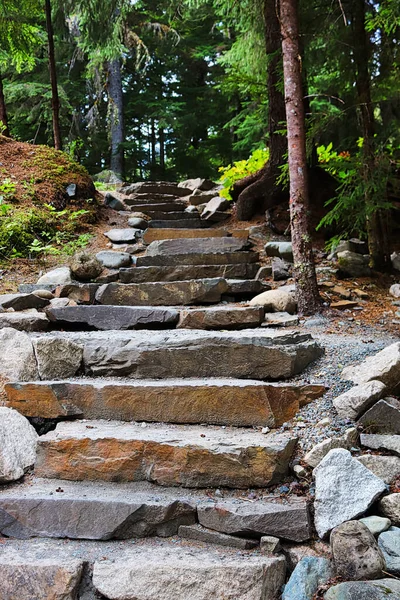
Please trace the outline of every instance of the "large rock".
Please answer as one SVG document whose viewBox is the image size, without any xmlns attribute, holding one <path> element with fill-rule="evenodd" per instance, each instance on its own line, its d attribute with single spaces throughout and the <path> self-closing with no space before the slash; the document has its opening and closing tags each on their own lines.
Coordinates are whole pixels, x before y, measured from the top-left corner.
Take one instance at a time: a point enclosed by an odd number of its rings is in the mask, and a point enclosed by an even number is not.
<svg viewBox="0 0 400 600">
<path fill-rule="evenodd" d="M 27 381 L 39 378 L 38 369 L 32 344 L 30 337 L 25 333 L 12 328 L 4 328 L 0 330 L 0 346 L 1 350 L 0 373 L 0 384 L 6 381 Z"/>
<path fill-rule="evenodd" d="M 304 457 L 305 462 L 311 467 L 315 468 L 331 450 L 338 448 L 350 449 L 352 447 L 357 445 L 359 435 L 356 428 L 348 428 L 343 435 L 336 438 L 328 438 L 316 444 Z"/>
<path fill-rule="evenodd" d="M 388 495 L 381 499 L 379 506 L 380 511 L 385 517 L 389 518 L 394 525 L 400 526 L 400 493 L 394 493 Z"/>
<path fill-rule="evenodd" d="M 224 211 L 229 208 L 231 203 L 225 199 L 219 196 L 217 196 L 208 201 L 204 209 L 201 214 L 201 218 L 207 220 L 212 220 L 215 214 L 220 211 Z"/>
<path fill-rule="evenodd" d="M 104 234 L 111 242 L 118 244 L 129 243 L 136 242 L 140 237 L 141 233 L 141 229 L 129 228 L 123 229 L 114 229 L 110 230 Z"/>
<path fill-rule="evenodd" d="M 254 504 L 239 500 L 222 500 L 216 504 L 206 503 L 198 505 L 198 520 L 205 527 L 229 534 L 254 537 L 260 537 L 264 535 L 271 535 L 293 541 L 300 542 L 310 539 L 311 533 L 308 509 L 306 502 L 300 499 L 287 504 L 282 504 L 260 501 Z"/>
<path fill-rule="evenodd" d="M 227 279 L 231 279 L 235 278 L 242 279 L 249 279 L 254 277 L 259 266 L 255 263 L 249 264 L 244 264 L 206 265 L 149 266 L 126 268 L 120 270 L 120 279 L 121 283 L 143 283 L 167 281 L 182 281 L 196 279 L 206 279 L 219 277 Z"/>
<path fill-rule="evenodd" d="M 49 299 L 41 297 L 34 293 L 20 293 L 14 294 L 0 295 L 0 306 L 5 310 L 9 309 L 13 309 L 15 311 L 21 311 L 29 309 L 41 309 L 49 304 Z"/>
<path fill-rule="evenodd" d="M 319 587 L 325 584 L 333 575 L 333 571 L 329 560 L 325 558 L 319 557 L 307 556 L 299 561 L 283 591 L 282 600 L 312 600 Z"/>
<path fill-rule="evenodd" d="M 58 286 L 55 291 L 56 296 L 62 298 L 67 298 L 79 304 L 93 304 L 95 300 L 95 295 L 101 284 L 95 283 L 76 283 L 74 284 L 69 284 L 62 286 Z"/>
<path fill-rule="evenodd" d="M 374 474 L 388 484 L 396 477 L 400 475 L 400 457 L 394 456 L 386 456 L 367 454 L 366 455 L 358 456 L 357 459 Z"/>
<path fill-rule="evenodd" d="M 26 418 L 13 409 L 4 407 L 0 407 L 0 483 L 3 483 L 18 480 L 23 476 L 26 470 L 34 464 L 36 455 L 37 434 Z"/>
<path fill-rule="evenodd" d="M 242 250 L 248 245 L 247 240 L 236 237 L 212 237 L 208 238 L 198 238 L 195 243 L 190 239 L 181 238 L 155 241 L 149 245 L 146 252 L 146 256 L 165 256 L 187 254 L 210 253 L 219 253 L 234 252 Z"/>
<path fill-rule="evenodd" d="M 370 277 L 372 272 L 369 266 L 370 259 L 369 255 L 363 255 L 349 251 L 345 251 L 337 253 L 339 269 L 342 276 L 347 277 Z"/>
<path fill-rule="evenodd" d="M 108 192 L 107 192 L 104 197 L 104 204 L 114 210 L 119 211 L 123 211 L 127 208 L 123 200 L 119 198 L 116 194 L 112 194 Z"/>
<path fill-rule="evenodd" d="M 143 230 L 147 229 L 148 225 L 148 224 L 147 220 L 135 217 L 132 217 L 128 219 L 128 226 L 136 229 Z"/>
<path fill-rule="evenodd" d="M 263 306 L 266 312 L 286 312 L 293 315 L 296 311 L 297 305 L 294 294 L 290 291 L 285 290 L 281 288 L 281 289 L 270 290 L 262 293 L 254 297 L 250 302 L 250 306 Z"/>
<path fill-rule="evenodd" d="M 260 325 L 264 317 L 264 311 L 262 307 L 245 307 L 224 305 L 216 307 L 184 310 L 180 312 L 179 328 L 203 329 L 239 329 L 256 327 Z"/>
<path fill-rule="evenodd" d="M 289 279 L 291 276 L 291 264 L 286 261 L 280 258 L 274 258 L 272 261 L 272 275 L 274 281 L 281 281 Z"/>
<path fill-rule="evenodd" d="M 106 305 L 143 306 L 169 306 L 219 302 L 222 294 L 228 290 L 228 285 L 225 279 L 219 278 L 208 279 L 170 282 L 166 283 L 162 282 L 157 282 L 134 284 L 122 284 L 116 283 L 106 284 L 100 287 L 96 294 L 96 301 L 100 304 Z"/>
<path fill-rule="evenodd" d="M 128 252 L 108 251 L 102 251 L 96 254 L 96 258 L 101 262 L 104 267 L 112 269 L 118 269 L 124 267 L 129 267 L 132 262 L 131 256 Z"/>
<path fill-rule="evenodd" d="M 194 265 L 232 265 L 256 263 L 259 259 L 257 252 L 247 251 L 235 251 L 231 252 L 202 252 L 173 255 L 140 256 L 137 260 L 137 267 L 156 266 L 164 266 L 169 267 L 173 266 Z"/>
<path fill-rule="evenodd" d="M 103 265 L 97 258 L 97 257 L 86 252 L 82 252 L 75 255 L 72 260 L 70 266 L 70 270 L 73 277 L 78 281 L 87 282 L 94 280 L 103 272 Z"/>
<path fill-rule="evenodd" d="M 70 269 L 69 267 L 59 267 L 48 272 L 43 275 L 38 279 L 37 284 L 44 285 L 48 285 L 50 284 L 55 286 L 60 285 L 71 283 L 72 281 Z"/>
<path fill-rule="evenodd" d="M 214 544 L 224 546 L 245 550 L 252 549 L 260 545 L 258 540 L 242 538 L 228 535 L 219 532 L 204 528 L 198 524 L 194 524 L 196 525 L 180 526 L 178 533 L 181 538 L 194 540 L 210 544 Z"/>
<path fill-rule="evenodd" d="M 189 179 L 178 183 L 178 187 L 187 189 L 191 191 L 198 189 L 201 191 L 209 191 L 216 187 L 216 184 L 212 181 L 208 179 L 204 179 L 199 177 L 200 178 Z"/>
<path fill-rule="evenodd" d="M 359 365 L 346 367 L 342 372 L 342 378 L 353 382 L 359 384 L 365 383 L 374 380 L 380 381 L 386 385 L 389 391 L 393 391 L 399 387 L 400 377 L 400 341 L 387 347 L 383 350 L 372 356 L 367 358 Z"/>
<path fill-rule="evenodd" d="M 101 561 L 97 561 L 94 566 L 93 581 L 95 587 L 103 596 L 117 600 L 198 600 L 276 600 L 285 578 L 285 559 L 281 557 L 264 557 L 252 555 L 240 556 L 230 553 L 226 555 L 219 550 L 192 548 L 159 548 L 155 547 L 146 550 L 138 549 L 135 555 L 126 559 Z"/>
<path fill-rule="evenodd" d="M 379 579 L 381 580 L 368 582 L 365 581 L 341 583 L 330 588 L 324 595 L 324 600 L 397 600 L 400 596 L 400 582 L 393 579 Z"/>
<path fill-rule="evenodd" d="M 400 576 L 400 528 L 396 527 L 391 527 L 389 531 L 386 531 L 380 534 L 378 540 L 378 544 L 383 554 L 386 566 L 385 570 L 398 577 Z"/>
<path fill-rule="evenodd" d="M 385 395 L 387 389 L 385 384 L 379 381 L 373 380 L 367 383 L 363 383 L 348 390 L 333 400 L 333 403 L 340 417 L 344 419 L 349 419 L 356 420 L 361 414 L 367 410 L 377 401 Z"/>
<path fill-rule="evenodd" d="M 41 337 L 33 339 L 33 342 L 39 375 L 41 380 L 61 379 L 75 376 L 81 365 L 83 354 L 83 346 L 68 340 L 50 336 L 48 337 Z"/>
<path fill-rule="evenodd" d="M 128 306 L 117 306 L 79 305 L 79 306 L 59 308 L 49 308 L 46 313 L 50 321 L 62 327 L 76 325 L 102 330 L 141 329 L 154 327 L 173 326 L 178 322 L 179 314 L 177 310 L 170 308 L 163 308 Z"/>
<path fill-rule="evenodd" d="M 400 434 L 400 401 L 395 398 L 389 397 L 380 400 L 373 406 L 359 419 L 358 423 L 364 427 L 364 429 L 371 433 L 390 434 Z"/>
<path fill-rule="evenodd" d="M 361 434 L 360 439 L 361 445 L 371 449 L 380 450 L 386 450 L 400 457 L 400 435 L 387 435 L 365 434 Z"/>
<path fill-rule="evenodd" d="M 187 238 L 194 239 L 216 237 L 227 237 L 227 231 L 222 229 L 173 229 L 175 228 L 167 229 L 158 229 L 148 228 L 143 235 L 143 240 L 146 244 L 150 244 L 155 241 L 180 238 L 180 239 Z"/>
<path fill-rule="evenodd" d="M 342 449 L 334 449 L 329 452 L 314 471 L 316 488 L 315 497 L 315 525 L 319 536 L 323 538 L 335 527 L 346 521 L 351 520 L 363 515 L 374 502 L 383 494 L 386 489 L 384 482 L 375 476 L 346 450 Z"/>
<path fill-rule="evenodd" d="M 331 534 L 330 541 L 336 574 L 346 580 L 371 579 L 377 579 L 382 577 L 385 567 L 385 563 L 383 555 L 373 535 L 365 525 L 359 521 L 348 521 L 343 523 L 334 529 Z"/>
<path fill-rule="evenodd" d="M 274 242 L 268 242 L 264 248 L 267 256 L 274 257 L 278 257 L 283 259 L 289 262 L 293 263 L 293 259 L 292 244 L 291 242 L 282 242 L 276 241 Z"/>
<path fill-rule="evenodd" d="M 7 328 L 13 328 L 20 331 L 33 332 L 44 331 L 48 328 L 49 322 L 45 314 L 41 313 L 34 309 L 24 312 L 10 312 L 0 313 L 0 329 Z"/>
</svg>

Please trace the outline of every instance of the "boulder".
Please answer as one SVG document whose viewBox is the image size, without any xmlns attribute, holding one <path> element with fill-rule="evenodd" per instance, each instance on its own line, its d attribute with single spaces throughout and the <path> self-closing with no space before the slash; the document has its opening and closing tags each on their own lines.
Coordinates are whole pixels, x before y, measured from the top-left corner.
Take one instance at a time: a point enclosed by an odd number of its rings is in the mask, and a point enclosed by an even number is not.
<svg viewBox="0 0 400 600">
<path fill-rule="evenodd" d="M 372 579 L 382 578 L 385 567 L 385 563 L 383 555 L 373 535 L 367 527 L 359 521 L 346 521 L 335 528 L 331 534 L 330 541 L 335 568 L 337 576 L 341 577 L 345 580 Z"/>
<path fill-rule="evenodd" d="M 33 339 L 33 342 L 39 375 L 41 380 L 62 379 L 72 377 L 76 375 L 82 363 L 83 351 L 83 346 L 67 339 L 52 337 L 40 337 Z"/>
<path fill-rule="evenodd" d="M 386 450 L 400 457 L 400 435 L 387 435 L 365 434 L 361 434 L 360 439 L 361 445 L 371 449 L 380 450 Z"/>
<path fill-rule="evenodd" d="M 373 535 L 377 536 L 381 533 L 387 530 L 391 527 L 391 521 L 387 518 L 382 517 L 373 515 L 360 519 L 360 522 L 364 524 L 369 530 Z"/>
<path fill-rule="evenodd" d="M 230 207 L 231 203 L 227 200 L 219 196 L 217 196 L 208 201 L 204 209 L 201 214 L 201 218 L 207 220 L 212 220 L 212 218 L 216 213 L 220 211 L 224 211 Z"/>
<path fill-rule="evenodd" d="M 262 307 L 245 307 L 224 305 L 215 307 L 184 310 L 181 310 L 178 328 L 205 329 L 241 329 L 257 327 L 260 325 L 264 317 L 264 311 Z"/>
<path fill-rule="evenodd" d="M 274 281 L 280 281 L 289 279 L 291 276 L 291 264 L 286 261 L 280 258 L 274 258 L 272 261 L 272 275 Z"/>
<path fill-rule="evenodd" d="M 181 538 L 194 540 L 210 544 L 213 544 L 246 550 L 256 548 L 259 544 L 258 540 L 235 537 L 205 528 L 198 524 L 194 524 L 192 525 L 183 525 L 179 527 L 178 534 Z"/>
<path fill-rule="evenodd" d="M 314 471 L 316 489 L 315 494 L 315 525 L 320 538 L 324 538 L 334 527 L 363 515 L 368 509 L 386 490 L 385 484 L 358 461 L 345 449 L 334 449 L 327 454 Z"/>
<path fill-rule="evenodd" d="M 396 298 L 400 298 L 400 284 L 394 284 L 390 287 L 389 291 L 390 295 Z"/>
<path fill-rule="evenodd" d="M 391 255 L 391 261 L 393 269 L 400 271 L 400 253 L 396 252 L 393 252 Z"/>
<path fill-rule="evenodd" d="M 371 433 L 388 434 L 400 434 L 400 401 L 395 398 L 389 397 L 380 400 L 363 415 L 361 417 L 358 422 L 366 430 Z"/>
<path fill-rule="evenodd" d="M 92 280 L 99 276 L 103 270 L 103 264 L 98 260 L 96 256 L 91 255 L 85 252 L 75 254 L 69 267 L 74 278 L 79 281 L 87 282 Z"/>
<path fill-rule="evenodd" d="M 365 383 L 374 380 L 380 381 L 386 385 L 389 392 L 393 392 L 399 386 L 400 378 L 400 341 L 392 344 L 376 354 L 367 358 L 359 365 L 346 367 L 342 372 L 342 378 L 353 382 L 359 384 Z"/>
<path fill-rule="evenodd" d="M 123 211 L 127 208 L 125 204 L 121 199 L 114 195 L 108 192 L 107 192 L 104 197 L 104 204 L 114 210 L 119 211 Z"/>
<path fill-rule="evenodd" d="M 178 183 L 178 187 L 187 189 L 191 191 L 195 191 L 197 189 L 201 191 L 209 191 L 217 186 L 213 181 L 208 179 L 204 179 L 199 177 L 200 178 L 189 179 Z"/>
<path fill-rule="evenodd" d="M 360 415 L 371 407 L 374 403 L 384 396 L 387 389 L 385 384 L 376 380 L 372 380 L 367 383 L 364 383 L 354 387 L 339 396 L 333 400 L 333 404 L 341 418 L 356 420 Z"/>
<path fill-rule="evenodd" d="M 131 266 L 132 262 L 130 253 L 125 252 L 111 251 L 101 251 L 95 255 L 96 257 L 104 267 L 111 269 L 117 269 Z"/>
<path fill-rule="evenodd" d="M 379 547 L 383 554 L 386 566 L 385 570 L 398 577 L 400 576 L 400 528 L 396 527 L 391 527 L 390 530 L 384 532 L 379 535 L 378 542 Z"/>
<path fill-rule="evenodd" d="M 247 245 L 247 240 L 234 237 L 212 237 L 208 238 L 197 238 L 194 244 L 193 239 L 181 238 L 155 241 L 149 244 L 146 252 L 146 256 L 164 256 L 188 254 L 209 253 L 226 253 L 239 251 L 244 249 Z"/>
<path fill-rule="evenodd" d="M 197 206 L 204 204 L 205 205 L 211 200 L 216 197 L 216 191 L 212 190 L 208 191 L 202 191 L 197 189 L 188 197 L 190 205 Z"/>
<path fill-rule="evenodd" d="M 5 310 L 11 309 L 15 311 L 21 311 L 31 309 L 41 309 L 49 304 L 49 299 L 43 298 L 39 296 L 35 293 L 19 293 L 15 294 L 0 295 L 0 306 Z"/>
<path fill-rule="evenodd" d="M 0 313 L 0 329 L 5 328 L 13 328 L 22 331 L 30 332 L 39 331 L 44 331 L 48 328 L 49 322 L 45 314 L 41 313 L 34 309 L 23 312 Z"/>
<path fill-rule="evenodd" d="M 369 255 L 361 255 L 357 253 L 349 251 L 344 251 L 337 254 L 338 259 L 339 273 L 344 277 L 367 277 L 371 276 L 372 272 L 369 266 L 370 259 Z"/>
<path fill-rule="evenodd" d="M 27 419 L 15 410 L 4 407 L 0 407 L 0 483 L 6 483 L 20 479 L 24 474 L 26 470 L 34 465 L 36 457 L 36 448 L 38 436 L 33 428 Z"/>
<path fill-rule="evenodd" d="M 357 459 L 374 474 L 388 484 L 396 477 L 400 475 L 400 457 L 394 456 L 386 456 L 367 454 L 366 455 L 358 456 Z"/>
<path fill-rule="evenodd" d="M 349 449 L 358 444 L 358 432 L 356 428 L 349 428 L 343 435 L 336 438 L 328 438 L 317 444 L 305 455 L 304 459 L 307 464 L 312 467 L 316 467 L 327 454 L 332 450 L 336 448 L 340 448 Z"/>
<path fill-rule="evenodd" d="M 0 346 L 1 350 L 0 373 L 0 382 L 9 381 L 25 381 L 34 380 L 39 378 L 38 369 L 32 344 L 30 337 L 25 333 L 12 328 L 7 328 L 0 329 Z"/>
<path fill-rule="evenodd" d="M 293 292 L 281 289 L 270 290 L 262 293 L 254 297 L 250 302 L 250 306 L 263 306 L 266 312 L 286 312 L 293 315 L 296 311 L 297 305 Z"/>
<path fill-rule="evenodd" d="M 379 503 L 379 510 L 381 514 L 390 519 L 392 523 L 396 526 L 400 526 L 400 493 L 393 493 L 388 495 L 381 499 Z"/>
<path fill-rule="evenodd" d="M 114 229 L 107 231 L 104 235 L 112 242 L 117 244 L 132 243 L 136 242 L 140 238 L 142 231 L 141 229 L 128 228 L 126 229 Z"/>
<path fill-rule="evenodd" d="M 368 582 L 365 581 L 341 583 L 330 588 L 324 595 L 324 600 L 397 600 L 400 596 L 400 582 L 393 579 L 379 579 L 381 580 Z"/>
<path fill-rule="evenodd" d="M 319 557 L 307 556 L 300 560 L 294 570 L 287 584 L 284 588 L 282 596 L 282 600 L 312 600 L 319 587 L 325 584 L 333 575 L 332 567 L 328 559 Z"/>
<path fill-rule="evenodd" d="M 50 284 L 55 286 L 60 285 L 68 284 L 72 282 L 71 272 L 69 267 L 59 267 L 48 272 L 43 275 L 38 279 L 37 284 L 49 285 Z"/>
<path fill-rule="evenodd" d="M 132 217 L 128 219 L 128 223 L 129 227 L 135 228 L 140 230 L 144 230 L 148 228 L 148 224 L 147 220 L 141 218 L 133 217 Z"/>
<path fill-rule="evenodd" d="M 291 242 L 280 242 L 276 241 L 274 242 L 268 242 L 264 247 L 267 256 L 274 257 L 278 257 L 283 259 L 289 262 L 293 263 L 293 259 L 292 244 Z"/>
</svg>

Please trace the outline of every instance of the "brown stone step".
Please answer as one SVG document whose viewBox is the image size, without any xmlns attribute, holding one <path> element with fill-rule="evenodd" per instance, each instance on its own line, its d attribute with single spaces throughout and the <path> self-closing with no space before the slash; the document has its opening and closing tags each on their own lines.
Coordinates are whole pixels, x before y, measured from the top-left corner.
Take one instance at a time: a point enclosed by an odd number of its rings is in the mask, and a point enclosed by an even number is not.
<svg viewBox="0 0 400 600">
<path fill-rule="evenodd" d="M 186 309 L 180 310 L 180 317 L 177 328 L 198 329 L 242 329 L 258 327 L 262 322 L 264 318 L 264 307 L 251 307 L 225 304 L 220 306 Z"/>
<path fill-rule="evenodd" d="M 58 419 L 77 417 L 92 419 L 114 419 L 125 421 L 165 422 L 187 424 L 207 423 L 216 425 L 276 427 L 291 419 L 303 405 L 322 395 L 326 387 L 319 385 L 293 385 L 267 384 L 263 382 L 232 379 L 210 379 L 194 379 L 144 380 L 137 381 L 97 379 L 9 383 L 5 384 L 6 405 L 31 418 Z"/>
<path fill-rule="evenodd" d="M 258 262 L 259 258 L 258 253 L 249 251 L 239 251 L 235 252 L 225 252 L 203 253 L 181 254 L 166 256 L 139 256 L 136 263 L 138 267 L 147 266 L 162 266 L 185 265 L 222 265 L 249 264 Z"/>
<path fill-rule="evenodd" d="M 259 263 L 242 263 L 229 265 L 190 265 L 135 267 L 121 268 L 119 271 L 121 283 L 136 283 L 170 281 L 177 281 L 220 277 L 231 280 L 236 278 L 239 279 L 251 279 L 255 277 L 259 268 Z"/>
<path fill-rule="evenodd" d="M 261 487 L 278 482 L 287 474 L 289 462 L 297 440 L 288 434 L 271 434 L 265 435 L 247 429 L 207 427 L 188 425 L 143 425 L 116 421 L 84 421 L 60 422 L 55 430 L 39 437 L 35 472 L 38 477 L 65 479 L 79 481 L 87 480 L 120 482 L 149 481 L 164 486 L 178 486 L 199 488 L 224 486 L 234 488 Z"/>
</svg>

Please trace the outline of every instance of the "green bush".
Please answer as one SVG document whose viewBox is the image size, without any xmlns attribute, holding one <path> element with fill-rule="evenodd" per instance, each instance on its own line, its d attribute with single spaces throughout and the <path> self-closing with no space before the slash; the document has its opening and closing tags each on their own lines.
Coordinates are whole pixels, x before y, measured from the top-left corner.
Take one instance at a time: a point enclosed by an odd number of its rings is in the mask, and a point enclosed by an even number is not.
<svg viewBox="0 0 400 600">
<path fill-rule="evenodd" d="M 259 148 L 253 152 L 247 160 L 237 161 L 226 167 L 220 167 L 218 172 L 222 173 L 220 181 L 224 188 L 219 192 L 220 196 L 228 200 L 232 200 L 231 190 L 235 182 L 249 175 L 254 173 L 263 167 L 269 158 L 269 151 L 265 148 Z"/>
</svg>

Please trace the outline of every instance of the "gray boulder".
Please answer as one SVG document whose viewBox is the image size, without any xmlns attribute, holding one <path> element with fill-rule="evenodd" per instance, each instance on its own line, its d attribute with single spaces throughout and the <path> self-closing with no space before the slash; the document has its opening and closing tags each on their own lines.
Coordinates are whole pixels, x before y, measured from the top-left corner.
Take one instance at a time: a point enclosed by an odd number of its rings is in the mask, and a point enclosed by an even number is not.
<svg viewBox="0 0 400 600">
<path fill-rule="evenodd" d="M 388 495 L 381 499 L 379 503 L 379 510 L 381 514 L 390 519 L 392 523 L 396 526 L 400 526 L 400 493 L 393 493 Z"/>
<path fill-rule="evenodd" d="M 30 332 L 39 331 L 44 331 L 48 328 L 49 322 L 45 314 L 41 313 L 34 309 L 33 309 L 22 312 L 8 312 L 0 313 L 0 329 L 5 328 L 13 328 L 22 331 Z"/>
<path fill-rule="evenodd" d="M 38 279 L 37 284 L 44 284 L 42 285 L 54 284 L 54 286 L 59 285 L 68 284 L 72 282 L 71 272 L 69 267 L 59 267 L 48 272 L 43 275 Z"/>
<path fill-rule="evenodd" d="M 116 244 L 133 243 L 137 241 L 140 238 L 142 231 L 141 229 L 129 228 L 124 229 L 114 229 L 110 230 L 104 234 L 110 241 Z"/>
<path fill-rule="evenodd" d="M 369 266 L 369 262 L 370 258 L 369 255 L 361 255 L 357 253 L 348 251 L 338 252 L 338 265 L 340 274 L 345 277 L 370 277 L 372 272 Z"/>
<path fill-rule="evenodd" d="M 400 284 L 394 284 L 390 287 L 389 291 L 390 295 L 397 299 L 398 298 L 400 298 Z"/>
<path fill-rule="evenodd" d="M 289 262 L 293 263 L 293 259 L 292 244 L 291 242 L 280 242 L 276 241 L 274 242 L 268 242 L 264 247 L 267 256 L 274 257 L 278 257 L 283 259 Z"/>
<path fill-rule="evenodd" d="M 272 261 L 272 275 L 274 281 L 280 281 L 289 279 L 291 276 L 291 264 L 286 261 L 280 258 L 274 258 Z"/>
<path fill-rule="evenodd" d="M 367 454 L 366 455 L 358 456 L 357 459 L 374 474 L 388 484 L 396 477 L 400 474 L 400 457 L 394 456 L 386 456 Z"/>
<path fill-rule="evenodd" d="M 29 309 L 41 309 L 49 304 L 49 299 L 40 297 L 35 293 L 18 293 L 14 294 L 0 295 L 0 307 L 6 310 L 11 309 L 15 311 L 21 311 Z"/>
<path fill-rule="evenodd" d="M 371 433 L 390 434 L 400 434 L 400 401 L 395 398 L 389 397 L 380 400 L 373 406 L 359 419 L 358 423 Z"/>
<path fill-rule="evenodd" d="M 131 266 L 132 262 L 130 253 L 126 252 L 110 251 L 101 251 L 95 255 L 96 257 L 104 267 L 111 269 L 117 269 Z"/>
<path fill-rule="evenodd" d="M 386 565 L 385 570 L 398 577 L 400 576 L 400 528 L 396 527 L 392 527 L 388 530 L 380 534 L 378 540 L 378 544 L 383 554 Z"/>
<path fill-rule="evenodd" d="M 331 450 L 338 448 L 350 449 L 350 448 L 358 444 L 358 432 L 356 428 L 348 428 L 343 435 L 335 438 L 328 438 L 317 444 L 305 455 L 304 459 L 307 464 L 312 467 L 316 467 L 329 452 Z"/>
<path fill-rule="evenodd" d="M 333 571 L 329 560 L 324 558 L 308 556 L 303 558 L 299 561 L 283 591 L 282 600 L 312 600 L 319 587 L 325 584 L 333 575 Z"/>
<path fill-rule="evenodd" d="M 67 339 L 52 337 L 40 337 L 33 340 L 33 344 L 35 352 L 40 379 L 44 380 L 59 379 L 64 379 L 75 376 L 81 365 L 83 356 L 83 347 L 76 343 Z"/>
<path fill-rule="evenodd" d="M 208 179 L 204 179 L 199 177 L 199 178 L 190 179 L 180 182 L 178 185 L 179 188 L 186 188 L 190 191 L 194 191 L 197 189 L 201 191 L 209 191 L 217 186 L 213 181 Z"/>
<path fill-rule="evenodd" d="M 34 380 L 39 378 L 38 369 L 31 340 L 28 334 L 15 329 L 6 327 L 0 330 L 0 346 L 1 350 L 0 373 L 0 380 L 7 381 L 25 381 Z"/>
<path fill-rule="evenodd" d="M 0 483 L 6 483 L 20 479 L 28 468 L 34 465 L 36 457 L 36 448 L 38 436 L 33 428 L 27 419 L 15 410 L 4 407 L 0 407 Z"/>
<path fill-rule="evenodd" d="M 341 583 L 329 589 L 324 596 L 324 600 L 397 600 L 400 596 L 400 582 L 393 579 L 379 579 L 381 580 L 368 582 L 365 581 Z"/>
<path fill-rule="evenodd" d="M 353 382 L 359 384 L 365 383 L 374 380 L 378 380 L 385 384 L 391 393 L 399 386 L 400 378 L 400 341 L 392 344 L 376 354 L 365 359 L 361 364 L 347 367 L 342 371 L 342 378 Z"/>
<path fill-rule="evenodd" d="M 71 261 L 70 268 L 71 273 L 76 280 L 86 282 L 96 279 L 100 275 L 103 270 L 103 265 L 97 258 L 97 257 L 86 252 L 82 252 L 75 255 Z"/>
<path fill-rule="evenodd" d="M 104 204 L 114 210 L 118 211 L 122 211 L 127 210 L 127 208 L 125 204 L 121 199 L 114 195 L 109 192 L 105 194 L 104 199 Z"/>
<path fill-rule="evenodd" d="M 147 229 L 148 225 L 148 221 L 142 218 L 132 217 L 128 219 L 128 224 L 130 227 L 138 229 L 143 230 Z"/>
<path fill-rule="evenodd" d="M 377 450 L 386 450 L 400 457 L 400 435 L 387 435 L 365 434 L 361 434 L 360 439 L 361 445 L 366 447 Z"/>
<path fill-rule="evenodd" d="M 384 396 L 387 389 L 385 384 L 379 381 L 373 380 L 366 383 L 356 386 L 345 392 L 332 401 L 340 417 L 355 420 L 364 412 L 370 408 L 374 403 Z"/>
<path fill-rule="evenodd" d="M 210 219 L 210 221 L 215 213 L 220 211 L 224 211 L 229 208 L 231 203 L 227 200 L 219 196 L 217 196 L 208 201 L 204 209 L 201 214 L 201 218 L 206 220 Z"/>
<path fill-rule="evenodd" d="M 371 579 L 377 579 L 382 577 L 385 564 L 383 555 L 373 535 L 367 527 L 367 526 L 359 521 L 348 521 L 343 523 L 334 529 L 331 534 L 330 541 L 336 574 L 346 580 Z"/>
</svg>

